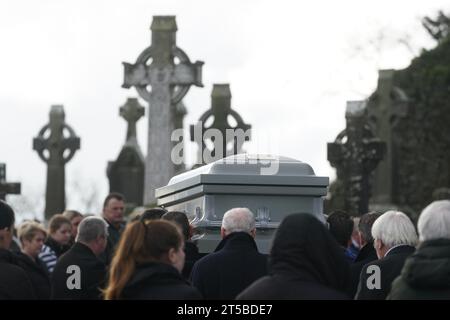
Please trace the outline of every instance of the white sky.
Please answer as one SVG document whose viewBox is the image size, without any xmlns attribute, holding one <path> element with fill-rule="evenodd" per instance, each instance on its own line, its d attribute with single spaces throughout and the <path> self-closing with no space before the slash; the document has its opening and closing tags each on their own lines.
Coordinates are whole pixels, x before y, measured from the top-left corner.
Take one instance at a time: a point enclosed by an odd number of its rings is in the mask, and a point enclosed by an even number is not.
<svg viewBox="0 0 450 320">
<path fill-rule="evenodd" d="M 346 101 L 366 98 L 376 87 L 377 69 L 405 68 L 422 47 L 431 48 L 433 44 L 420 24 L 421 17 L 428 15 L 434 16 L 439 8 L 448 11 L 448 1 L 345 1 L 269 1 L 231 0 L 223 1 L 89 0 L 1 0 L 0 8 L 0 162 L 7 163 L 7 180 L 22 182 L 22 196 L 9 196 L 19 213 L 42 216 L 47 168 L 32 149 L 32 140 L 47 121 L 51 104 L 64 104 L 67 121 L 81 138 L 81 149 L 66 167 L 67 207 L 82 210 L 80 195 L 98 190 L 98 208 L 108 189 L 106 170 L 107 161 L 116 159 L 125 139 L 126 123 L 118 114 L 118 108 L 130 97 L 137 97 L 136 91 L 121 88 L 123 77 L 122 61 L 133 63 L 137 57 L 150 43 L 150 24 L 154 15 L 176 15 L 178 28 L 177 43 L 189 56 L 191 61 L 204 60 L 203 76 L 204 88 L 192 87 L 184 100 L 189 112 L 185 120 L 186 130 L 210 105 L 210 95 L 213 83 L 231 83 L 232 105 L 253 128 L 254 141 L 244 147 L 249 152 L 274 153 L 299 159 L 312 165 L 318 175 L 335 176 L 326 158 L 326 147 L 345 126 L 344 114 Z M 138 126 L 139 142 L 146 153 L 147 118 L 142 118 Z M 190 142 L 186 147 L 189 164 L 194 161 L 196 146 Z M 399 38 L 408 40 L 412 50 L 398 42 Z"/>
</svg>

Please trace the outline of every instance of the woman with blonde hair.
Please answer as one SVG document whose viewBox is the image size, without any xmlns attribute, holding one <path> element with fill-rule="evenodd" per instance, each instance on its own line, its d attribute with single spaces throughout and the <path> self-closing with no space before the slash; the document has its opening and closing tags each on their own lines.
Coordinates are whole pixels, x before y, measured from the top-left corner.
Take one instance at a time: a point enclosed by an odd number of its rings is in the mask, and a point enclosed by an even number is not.
<svg viewBox="0 0 450 320">
<path fill-rule="evenodd" d="M 131 223 L 127 226 L 122 236 L 111 264 L 108 286 L 104 291 L 105 299 L 158 299 L 162 300 L 201 299 L 201 294 L 180 275 L 184 265 L 185 256 L 184 251 L 184 239 L 178 227 L 171 222 L 162 220 L 153 220 L 147 221 L 139 220 Z"/>
<path fill-rule="evenodd" d="M 39 256 L 45 241 L 47 233 L 44 227 L 39 223 L 32 221 L 26 221 L 21 224 L 18 229 L 18 234 L 22 247 L 22 251 L 16 254 L 20 265 L 27 274 L 30 279 L 36 295 L 37 299 L 42 300 L 46 300 L 50 299 L 50 291 L 51 291 L 49 274 L 46 266 Z"/>
</svg>

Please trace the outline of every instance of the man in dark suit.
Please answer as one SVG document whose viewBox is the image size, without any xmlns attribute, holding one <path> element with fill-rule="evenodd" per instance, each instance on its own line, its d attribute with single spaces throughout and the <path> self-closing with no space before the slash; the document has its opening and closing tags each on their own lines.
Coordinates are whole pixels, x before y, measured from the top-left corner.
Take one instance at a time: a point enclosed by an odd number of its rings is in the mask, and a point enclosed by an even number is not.
<svg viewBox="0 0 450 320">
<path fill-rule="evenodd" d="M 194 286 L 197 287 L 205 299 L 233 299 L 242 291 L 257 279 L 267 274 L 267 260 L 266 256 L 258 252 L 254 239 L 256 232 L 254 215 L 248 208 L 235 208 L 225 212 L 222 222 L 221 232 L 222 240 L 214 252 L 202 258 L 195 263 L 191 275 L 191 279 Z"/>
<path fill-rule="evenodd" d="M 51 281 L 52 287 L 52 299 L 67 299 L 86 300 L 101 299 L 101 289 L 104 285 L 106 274 L 106 266 L 98 257 L 105 250 L 108 236 L 107 223 L 100 217 L 91 216 L 84 219 L 80 224 L 76 241 L 72 248 L 61 257 L 58 261 L 53 272 Z"/>
<path fill-rule="evenodd" d="M 415 246 L 418 240 L 414 225 L 408 217 L 404 213 L 397 211 L 387 211 L 376 220 L 372 227 L 372 235 L 374 239 L 374 246 L 379 260 L 374 261 L 369 263 L 364 266 L 360 275 L 360 279 L 357 293 L 355 298 L 359 300 L 385 300 L 390 291 L 391 285 L 395 278 L 399 276 L 406 260 L 415 250 Z"/>
</svg>

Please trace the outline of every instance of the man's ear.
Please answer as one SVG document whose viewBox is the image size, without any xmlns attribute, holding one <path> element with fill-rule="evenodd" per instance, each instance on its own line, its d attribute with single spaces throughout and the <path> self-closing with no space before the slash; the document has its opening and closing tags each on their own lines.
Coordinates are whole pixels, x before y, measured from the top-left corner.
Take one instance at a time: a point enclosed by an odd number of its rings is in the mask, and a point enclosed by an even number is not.
<svg viewBox="0 0 450 320">
<path fill-rule="evenodd" d="M 168 252 L 168 258 L 171 264 L 174 264 L 176 261 L 176 252 L 175 248 L 170 248 Z"/>
<path fill-rule="evenodd" d="M 254 238 L 256 237 L 256 228 L 255 228 L 250 231 L 250 235 Z"/>
<path fill-rule="evenodd" d="M 222 239 L 226 237 L 227 233 L 226 235 L 226 231 L 222 226 L 220 232 Z"/>
</svg>

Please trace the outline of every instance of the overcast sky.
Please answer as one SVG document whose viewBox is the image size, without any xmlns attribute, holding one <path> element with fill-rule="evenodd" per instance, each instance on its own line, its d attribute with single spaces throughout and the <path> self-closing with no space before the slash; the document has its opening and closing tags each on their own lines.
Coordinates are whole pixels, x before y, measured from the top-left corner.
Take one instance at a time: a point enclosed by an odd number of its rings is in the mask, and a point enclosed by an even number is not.
<svg viewBox="0 0 450 320">
<path fill-rule="evenodd" d="M 108 191 L 106 172 L 107 161 L 116 159 L 125 139 L 126 129 L 125 121 L 118 116 L 118 108 L 130 97 L 137 97 L 136 91 L 121 88 L 123 77 L 123 61 L 133 63 L 137 57 L 150 43 L 150 24 L 154 15 L 175 15 L 178 27 L 177 42 L 192 60 L 204 61 L 203 76 L 204 88 L 193 87 L 184 99 L 188 112 L 185 122 L 185 129 L 210 107 L 210 95 L 213 83 L 231 83 L 232 106 L 253 128 L 253 141 L 245 146 L 246 151 L 279 154 L 310 163 L 317 175 L 334 177 L 334 172 L 326 159 L 326 143 L 332 142 L 345 125 L 344 113 L 347 100 L 364 99 L 375 89 L 378 69 L 405 68 L 422 47 L 431 48 L 434 44 L 421 26 L 420 19 L 427 15 L 435 16 L 438 9 L 449 10 L 448 1 L 345 1 L 244 1 L 240 0 L 210 1 L 126 0 L 122 1 L 74 0 L 1 0 L 0 5 L 0 162 L 7 163 L 7 180 L 21 182 L 23 196 L 8 196 L 18 211 L 42 216 L 47 168 L 32 149 L 32 140 L 47 121 L 51 104 L 64 104 L 67 121 L 81 138 L 81 148 L 66 168 L 67 204 L 70 208 L 84 210 L 80 203 L 80 190 L 89 195 L 93 190 L 98 190 L 99 202 L 94 211 L 99 210 L 101 201 Z M 146 153 L 147 117 L 138 122 L 138 135 L 142 149 Z M 193 162 L 196 149 L 190 142 L 186 147 L 189 163 Z"/>
</svg>

